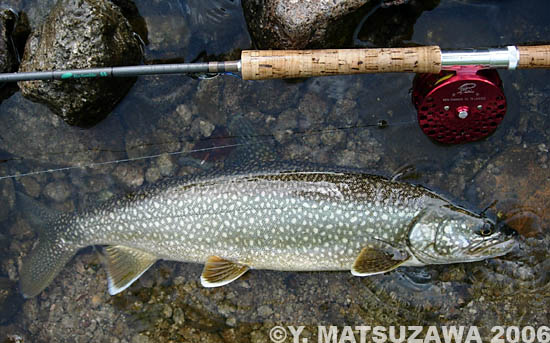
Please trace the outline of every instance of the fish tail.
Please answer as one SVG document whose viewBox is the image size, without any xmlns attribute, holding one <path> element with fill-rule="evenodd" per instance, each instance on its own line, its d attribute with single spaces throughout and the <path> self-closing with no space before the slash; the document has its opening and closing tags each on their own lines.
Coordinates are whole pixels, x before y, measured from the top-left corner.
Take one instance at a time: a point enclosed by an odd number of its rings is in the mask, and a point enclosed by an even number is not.
<svg viewBox="0 0 550 343">
<path fill-rule="evenodd" d="M 38 243 L 30 253 L 24 260 L 20 272 L 20 289 L 24 297 L 29 298 L 38 294 L 49 285 L 54 278 L 79 249 L 76 245 L 63 239 L 64 233 L 67 229 L 67 225 L 54 224 L 56 219 L 60 214 L 45 207 L 24 194 L 17 192 L 17 199 L 18 203 L 27 214 L 28 219 L 32 226 L 38 233 Z"/>
<path fill-rule="evenodd" d="M 27 298 L 34 297 L 47 287 L 69 260 L 74 256 L 79 247 L 67 243 L 63 240 L 58 238 L 53 235 L 41 235 L 39 242 L 30 254 L 26 258 L 23 263 L 20 273 L 20 289 L 23 296 Z"/>
</svg>

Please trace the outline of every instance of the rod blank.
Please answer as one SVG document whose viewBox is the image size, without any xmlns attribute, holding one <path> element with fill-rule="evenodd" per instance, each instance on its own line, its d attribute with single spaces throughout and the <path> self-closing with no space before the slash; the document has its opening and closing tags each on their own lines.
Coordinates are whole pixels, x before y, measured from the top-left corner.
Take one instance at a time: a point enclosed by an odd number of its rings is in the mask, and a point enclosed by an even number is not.
<svg viewBox="0 0 550 343">
<path fill-rule="evenodd" d="M 29 72 L 13 73 L 8 73 L 0 74 L 0 82 L 10 82 L 40 80 L 62 80 L 88 78 L 128 77 L 149 75 L 172 74 L 220 73 L 227 72 L 240 72 L 240 61 L 227 61 L 225 62 L 190 63 L 150 65 L 130 66 L 112 67 L 77 69 L 56 71 Z"/>
</svg>

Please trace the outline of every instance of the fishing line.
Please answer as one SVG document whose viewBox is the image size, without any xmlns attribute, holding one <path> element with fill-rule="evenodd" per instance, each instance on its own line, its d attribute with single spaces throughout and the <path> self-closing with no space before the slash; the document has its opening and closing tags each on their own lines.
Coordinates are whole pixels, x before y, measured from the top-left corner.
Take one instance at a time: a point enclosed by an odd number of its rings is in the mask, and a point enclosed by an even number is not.
<svg viewBox="0 0 550 343">
<path fill-rule="evenodd" d="M 68 171 L 72 170 L 98 167 L 113 164 L 132 162 L 156 158 L 167 155 L 169 156 L 198 153 L 224 149 L 268 143 L 275 141 L 273 134 L 263 134 L 261 135 L 252 135 L 242 136 L 230 135 L 218 137 L 211 137 L 189 142 L 194 143 L 209 141 L 209 140 L 245 138 L 250 139 L 267 138 L 260 141 L 256 141 L 243 143 L 238 143 L 181 151 L 166 152 L 130 158 L 118 159 L 109 161 L 88 163 L 88 164 L 46 169 L 3 176 L 0 176 L 0 180 L 7 179 L 13 179 L 28 176 Z M 306 137 L 329 132 L 346 131 L 354 129 L 369 128 L 376 127 L 381 129 L 386 127 L 403 126 L 417 123 L 415 121 L 403 122 L 399 122 L 388 124 L 386 120 L 381 120 L 376 124 L 358 125 L 328 129 L 316 129 L 305 131 L 293 131 L 288 135 Z M 79 153 L 87 151 L 110 152 L 116 152 L 121 153 L 142 147 L 147 147 L 178 143 L 185 143 L 189 141 L 178 140 L 158 143 L 149 143 L 137 145 L 126 150 L 98 149 L 92 149 L 67 152 L 55 152 L 40 156 L 48 156 L 66 154 Z M 16 157 L 8 159 L 4 159 L 0 163 L 4 163 L 12 161 L 24 161 L 27 159 L 20 157 Z M 283 132 L 286 130 L 275 130 L 275 132 Z"/>
</svg>

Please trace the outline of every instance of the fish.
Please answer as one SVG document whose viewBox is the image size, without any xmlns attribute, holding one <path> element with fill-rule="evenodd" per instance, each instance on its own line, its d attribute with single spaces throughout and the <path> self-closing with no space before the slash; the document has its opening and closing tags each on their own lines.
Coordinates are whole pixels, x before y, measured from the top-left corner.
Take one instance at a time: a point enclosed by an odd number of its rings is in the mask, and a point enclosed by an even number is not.
<svg viewBox="0 0 550 343">
<path fill-rule="evenodd" d="M 200 279 L 203 287 L 219 287 L 229 284 L 251 269 L 264 269 L 284 271 L 349 271 L 356 276 L 367 276 L 390 272 L 401 266 L 420 266 L 472 262 L 505 255 L 517 245 L 514 233 L 501 227 L 486 215 L 456 204 L 429 188 L 350 168 L 274 162 L 257 168 L 236 167 L 223 173 L 209 172 L 164 180 L 82 211 L 51 216 L 46 210 L 33 205 L 35 212 L 48 219 L 47 227 L 40 229 L 37 244 L 25 259 L 20 272 L 20 290 L 26 298 L 35 296 L 44 290 L 79 249 L 89 246 L 100 246 L 102 260 L 106 270 L 109 294 L 114 295 L 125 290 L 158 260 L 166 260 L 205 264 Z"/>
</svg>

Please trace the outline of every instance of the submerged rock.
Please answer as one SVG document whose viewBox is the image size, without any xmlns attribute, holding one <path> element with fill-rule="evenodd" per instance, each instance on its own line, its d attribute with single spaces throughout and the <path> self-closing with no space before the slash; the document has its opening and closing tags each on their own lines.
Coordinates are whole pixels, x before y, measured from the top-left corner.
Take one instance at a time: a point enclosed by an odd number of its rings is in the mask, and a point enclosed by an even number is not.
<svg viewBox="0 0 550 343">
<path fill-rule="evenodd" d="M 414 25 L 423 12 L 432 10 L 439 5 L 440 0 L 411 0 L 409 1 L 397 0 L 395 1 L 386 1 L 385 4 L 369 15 L 368 19 L 364 21 L 361 27 L 354 38 L 367 46 L 390 47 L 398 47 L 403 46 L 412 39 L 414 31 Z"/>
<path fill-rule="evenodd" d="M 99 67 L 138 64 L 142 58 L 142 51 L 139 40 L 127 20 L 122 14 L 120 8 L 109 1 L 93 0 L 59 0 L 42 26 L 30 36 L 20 68 L 20 72 L 29 71 Z M 19 85 L 24 96 L 32 100 L 46 104 L 53 112 L 60 116 L 70 125 L 92 126 L 107 116 L 134 83 L 135 79 L 122 78 L 120 79 L 108 79 L 20 82 Z"/>
<path fill-rule="evenodd" d="M 374 2 L 370 0 L 306 0 L 302 1 L 290 0 L 243 0 L 242 3 L 249 30 L 259 48 L 298 49 L 309 47 L 323 46 L 333 27 L 337 27 L 341 30 L 341 25 L 346 16 L 363 6 Z"/>
<path fill-rule="evenodd" d="M 14 45 L 11 39 L 11 34 L 14 28 L 17 18 L 17 14 L 13 10 L 9 9 L 2 9 L 0 12 L 0 71 L 2 73 L 15 71 L 18 63 L 15 48 L 14 50 Z"/>
<path fill-rule="evenodd" d="M 245 15 L 251 35 L 259 48 L 288 49 L 318 48 L 341 47 L 356 44 L 357 40 L 365 41 L 367 46 L 401 46 L 404 40 L 410 40 L 412 35 L 414 23 L 423 11 L 435 8 L 440 0 L 423 1 L 419 0 L 385 0 L 381 1 L 365 0 L 306 0 L 302 1 L 292 0 L 242 0 Z M 357 28 L 362 22 L 362 27 L 358 36 Z"/>
<path fill-rule="evenodd" d="M 14 72 L 17 70 L 19 63 L 19 54 L 18 47 L 22 41 L 24 42 L 28 35 L 28 24 L 25 19 L 25 15 L 21 16 L 19 15 L 11 9 L 0 9 L 0 73 L 7 73 Z M 17 89 L 16 84 L 2 84 L 0 87 L 0 102 L 13 94 Z"/>
<path fill-rule="evenodd" d="M 521 235 L 529 237 L 544 232 L 548 232 L 550 225 L 550 174 L 541 161 L 548 159 L 548 150 L 543 143 L 538 146 L 514 147 L 503 152 L 494 157 L 488 164 L 477 176 L 474 183 L 476 189 L 472 190 L 479 199 L 499 199 L 494 208 L 499 211 L 508 224 L 518 231 Z"/>
</svg>

